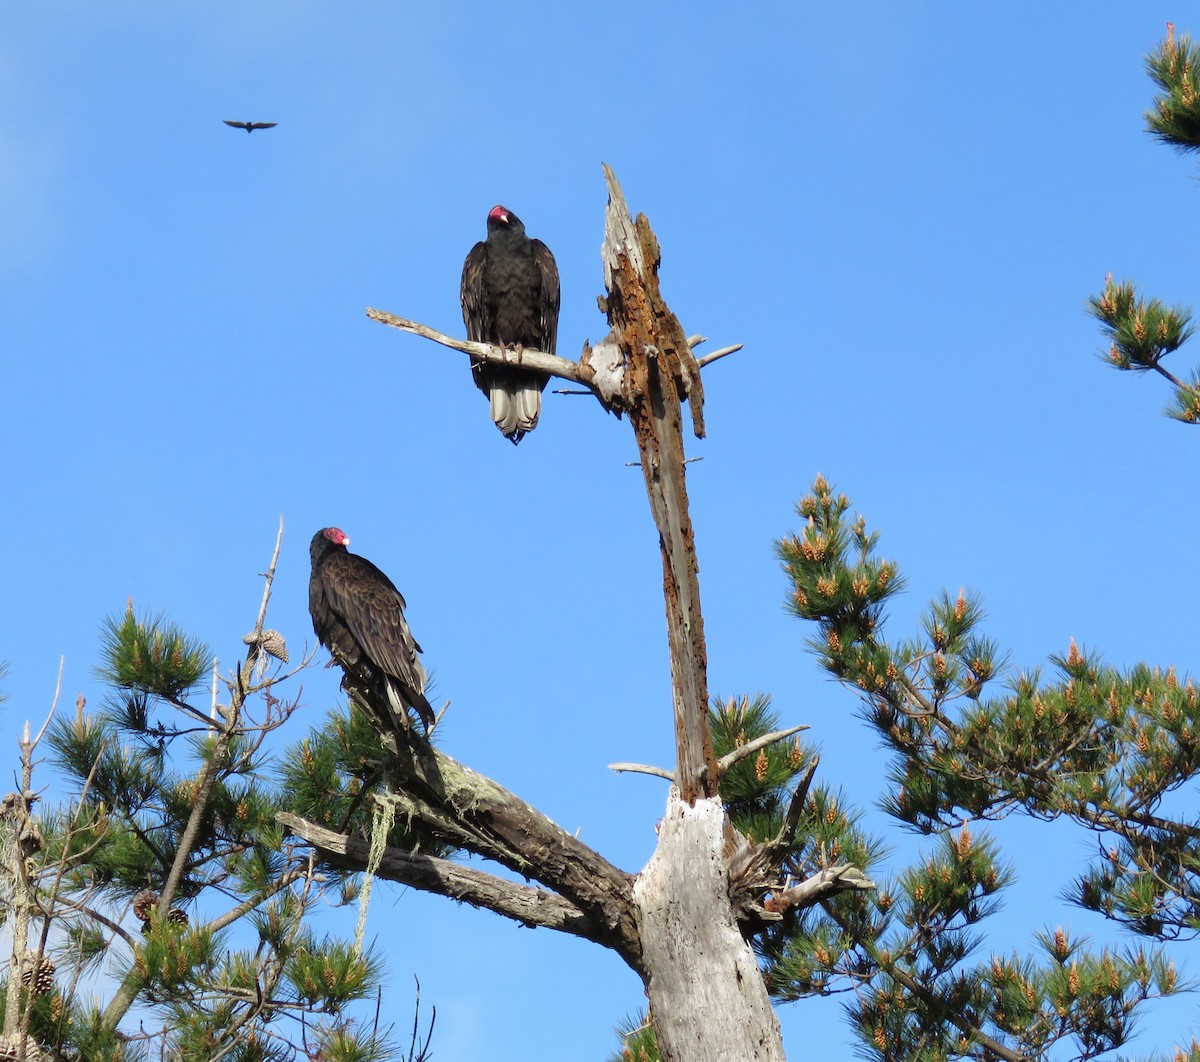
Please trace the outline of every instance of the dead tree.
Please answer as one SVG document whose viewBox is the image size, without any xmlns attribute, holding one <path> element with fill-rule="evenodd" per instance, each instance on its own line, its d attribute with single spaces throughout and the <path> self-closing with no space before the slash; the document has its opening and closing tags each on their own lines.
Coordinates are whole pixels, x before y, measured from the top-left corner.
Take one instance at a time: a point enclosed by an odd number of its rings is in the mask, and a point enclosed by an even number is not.
<svg viewBox="0 0 1200 1062">
<path fill-rule="evenodd" d="M 584 386 L 609 410 L 628 418 L 635 435 L 650 504 L 661 545 L 676 741 L 674 770 L 623 764 L 615 767 L 660 775 L 672 781 L 654 855 L 638 875 L 627 874 L 501 786 L 453 760 L 414 731 L 391 741 L 390 792 L 378 802 L 387 815 L 401 815 L 444 840 L 517 872 L 538 885 L 522 885 L 447 860 L 391 849 L 373 855 L 365 840 L 333 832 L 293 815 L 280 816 L 285 825 L 336 863 L 495 911 L 528 926 L 551 927 L 613 948 L 645 982 L 660 1053 L 669 1062 L 779 1062 L 785 1058 L 778 1023 L 749 941 L 754 926 L 779 917 L 781 907 L 811 904 L 835 892 L 874 886 L 853 866 L 827 868 L 808 881 L 785 888 L 779 866 L 785 844 L 756 844 L 733 830 L 717 792 L 722 772 L 734 761 L 803 727 L 769 735 L 719 761 L 715 758 L 709 725 L 705 643 L 695 548 L 686 492 L 683 403 L 688 402 L 694 435 L 704 437 L 702 366 L 736 347 L 696 360 L 693 345 L 658 290 L 659 245 L 644 215 L 632 220 L 614 174 L 605 166 L 609 194 L 603 255 L 607 295 L 599 300 L 612 329 L 602 343 L 585 347 L 578 362 L 540 352 L 522 351 L 522 365 Z M 458 341 L 407 319 L 368 309 L 371 318 L 499 364 L 512 354 L 486 344 Z M 372 693 L 350 686 L 352 698 L 368 699 Z"/>
</svg>

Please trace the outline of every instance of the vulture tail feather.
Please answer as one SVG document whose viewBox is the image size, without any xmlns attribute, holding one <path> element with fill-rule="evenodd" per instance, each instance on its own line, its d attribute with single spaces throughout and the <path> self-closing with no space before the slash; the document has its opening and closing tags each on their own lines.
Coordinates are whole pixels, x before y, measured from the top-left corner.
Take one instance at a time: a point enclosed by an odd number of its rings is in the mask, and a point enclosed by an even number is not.
<svg viewBox="0 0 1200 1062">
<path fill-rule="evenodd" d="M 530 379 L 527 374 L 503 374 L 492 380 L 489 391 L 492 419 L 502 433 L 516 443 L 537 425 L 541 409 L 541 393 L 542 381 L 536 378 Z"/>
</svg>

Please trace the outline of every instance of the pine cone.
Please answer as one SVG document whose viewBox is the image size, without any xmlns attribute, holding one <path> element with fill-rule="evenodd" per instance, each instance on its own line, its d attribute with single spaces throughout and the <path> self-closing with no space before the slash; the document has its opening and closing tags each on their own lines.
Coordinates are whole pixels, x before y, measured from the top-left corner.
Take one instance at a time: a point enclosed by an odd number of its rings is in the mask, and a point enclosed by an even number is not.
<svg viewBox="0 0 1200 1062">
<path fill-rule="evenodd" d="M 22 974 L 22 983 L 36 995 L 42 995 L 54 988 L 54 976 L 56 969 L 56 965 L 50 956 L 44 954 L 38 962 L 35 955 L 31 954 L 27 956 L 26 964 Z"/>
<path fill-rule="evenodd" d="M 257 651 L 261 649 L 271 656 L 284 663 L 288 663 L 289 656 L 284 639 L 281 633 L 274 629 L 265 629 L 258 634 L 251 632 L 243 637 L 243 642 L 252 647 L 251 657 L 257 656 Z"/>
<path fill-rule="evenodd" d="M 8 1037 L 0 1037 L 0 1062 L 15 1062 L 20 1056 L 20 1038 L 16 1035 Z M 27 1062 L 35 1062 L 45 1057 L 38 1041 L 31 1037 L 25 1037 L 25 1049 L 24 1056 Z"/>
<path fill-rule="evenodd" d="M 268 654 L 284 663 L 289 663 L 289 656 L 283 636 L 277 630 L 269 629 L 263 631 L 261 644 Z"/>
<path fill-rule="evenodd" d="M 132 903 L 132 909 L 136 918 L 144 923 L 148 921 L 159 900 L 159 895 L 152 890 L 146 889 L 134 896 Z"/>
<path fill-rule="evenodd" d="M 167 918 L 168 923 L 177 926 L 188 926 L 188 917 L 185 911 L 181 908 L 171 908 L 168 913 Z"/>
</svg>

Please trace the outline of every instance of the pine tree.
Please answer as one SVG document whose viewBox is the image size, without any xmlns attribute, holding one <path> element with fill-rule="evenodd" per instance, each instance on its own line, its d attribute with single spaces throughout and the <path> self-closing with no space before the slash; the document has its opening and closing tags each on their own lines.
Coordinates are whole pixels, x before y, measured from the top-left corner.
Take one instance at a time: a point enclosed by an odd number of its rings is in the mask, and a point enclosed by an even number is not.
<svg viewBox="0 0 1200 1062">
<path fill-rule="evenodd" d="M 981 602 L 962 593 L 937 597 L 926 610 L 918 636 L 892 643 L 885 636 L 885 604 L 904 584 L 897 563 L 877 556 L 878 539 L 862 517 L 849 518 L 850 501 L 820 477 L 797 507 L 804 528 L 776 544 L 791 585 L 788 603 L 795 615 L 817 625 L 810 645 L 825 669 L 861 697 L 863 718 L 895 756 L 887 811 L 917 833 L 938 837 L 938 849 L 872 897 L 873 916 L 855 925 L 838 918 L 865 961 L 841 974 L 862 984 L 850 1012 L 868 1054 L 881 1059 L 1042 1057 L 1053 1048 L 1085 1060 L 1124 1045 L 1141 1002 L 1186 988 L 1160 942 L 1193 935 L 1198 922 L 1196 865 L 1200 831 L 1193 822 L 1166 818 L 1159 809 L 1164 795 L 1195 781 L 1200 769 L 1200 690 L 1173 670 L 1139 666 L 1121 673 L 1073 644 L 1052 659 L 1055 675 L 1007 674 L 997 644 L 983 632 Z M 982 927 L 1011 876 L 984 824 L 1012 813 L 1073 822 L 1103 838 L 1104 853 L 1076 880 L 1070 899 L 1121 924 L 1149 941 L 1121 949 L 1095 947 L 1062 929 L 1038 934 L 1030 953 L 972 960 Z"/>
<path fill-rule="evenodd" d="M 784 1058 L 771 1004 L 853 989 L 848 1010 L 865 1056 L 888 1060 L 1090 1058 L 1121 1049 L 1144 1002 L 1185 989 L 1169 947 L 1199 926 L 1200 827 L 1162 811 L 1166 795 L 1192 783 L 1200 766 L 1198 687 L 1168 666 L 1117 670 L 1073 643 L 1051 659 L 1052 673 L 1008 674 L 1000 646 L 985 633 L 979 599 L 943 594 L 930 603 L 915 637 L 888 639 L 885 605 L 904 583 L 898 563 L 878 556 L 879 539 L 822 477 L 797 507 L 803 527 L 777 542 L 793 612 L 816 630 L 810 646 L 825 669 L 860 697 L 863 718 L 894 756 L 886 808 L 899 823 L 931 839 L 921 858 L 893 880 L 876 880 L 881 846 L 838 790 L 820 778 L 817 753 L 776 717 L 765 695 L 709 698 L 693 536 L 684 483 L 682 407 L 687 402 L 695 435 L 704 436 L 702 364 L 658 290 L 659 245 L 645 217 L 631 218 L 610 172 L 603 301 L 613 332 L 577 362 L 522 351 L 527 367 L 573 381 L 632 424 L 662 553 L 677 742 L 673 768 L 620 764 L 672 782 L 655 858 L 636 876 L 625 873 L 516 796 L 450 757 L 418 729 L 380 735 L 370 724 L 392 712 L 347 674 L 348 707 L 293 747 L 280 790 L 266 782 L 264 740 L 292 711 L 274 690 L 288 679 L 286 650 L 258 618 L 244 663 L 220 680 L 207 712 L 196 707 L 210 653 L 164 619 L 126 612 L 106 627 L 103 674 L 115 694 L 102 711 L 56 723 L 46 739 L 75 783 L 75 800 L 55 813 L 34 813 L 33 738 L 23 742 L 23 790 L 5 799 L 7 912 L 14 938 L 1 1057 L 243 1059 L 392 1057 L 383 1038 L 348 1015 L 379 984 L 379 964 L 357 945 L 308 933 L 304 915 L 319 894 L 353 898 L 377 879 L 392 880 L 585 938 L 617 952 L 645 981 L 650 1008 L 625 1022 L 619 1059 L 673 1062 Z M 986 823 L 1012 813 L 1072 823 L 1105 839 L 1103 849 L 1072 888 L 1076 904 L 1127 929 L 1134 945 L 1099 948 L 1059 927 L 1035 933 L 1027 951 L 979 956 L 979 935 L 1013 877 Z M 1178 419 L 1200 421 L 1196 384 L 1181 383 L 1159 364 L 1191 335 L 1190 316 L 1110 281 L 1092 306 L 1111 338 L 1114 365 L 1168 375 L 1176 389 Z M 1175 143 L 1200 147 L 1191 110 L 1197 53 L 1172 33 L 1150 68 L 1163 90 L 1154 131 Z M 98 957 L 119 954 L 123 979 L 104 1009 L 87 1009 L 77 988 Z M 466 851 L 538 884 L 530 885 L 448 858 Z M 503 362 L 510 352 L 431 336 L 476 358 Z M 429 336 L 425 327 L 372 310 L 375 319 Z M 131 1032 L 135 1006 L 155 1020 Z M 414 1026 L 409 1058 L 427 1054 Z M 1200 1057 L 1189 1043 L 1175 1057 Z"/>
<path fill-rule="evenodd" d="M 616 951 L 644 980 L 650 1006 L 624 1024 L 619 1059 L 673 1062 L 783 1059 L 782 1040 L 765 1004 L 852 991 L 849 1013 L 865 1056 L 888 1060 L 1092 1058 L 1123 1047 L 1143 1003 L 1186 988 L 1164 944 L 1195 927 L 1196 827 L 1160 816 L 1162 795 L 1192 780 L 1199 764 L 1197 687 L 1168 668 L 1119 672 L 1074 645 L 1053 660 L 1055 676 L 1007 675 L 999 646 L 983 632 L 980 602 L 961 593 L 932 601 L 917 637 L 896 642 L 884 638 L 884 605 L 904 584 L 898 563 L 877 556 L 878 539 L 821 477 L 797 508 L 805 526 L 778 542 L 794 614 L 817 627 L 811 646 L 824 667 L 862 697 L 864 717 L 895 754 L 888 809 L 899 822 L 933 839 L 933 846 L 894 880 L 875 880 L 882 840 L 868 835 L 840 792 L 819 778 L 817 755 L 775 717 L 765 697 L 708 698 L 694 547 L 684 483 L 681 406 L 687 400 L 695 434 L 704 435 L 700 364 L 657 290 L 658 245 L 644 216 L 633 221 L 610 171 L 604 300 L 613 333 L 575 363 L 538 352 L 523 351 L 526 366 L 578 383 L 632 422 L 662 556 L 675 711 L 675 766 L 613 765 L 672 782 L 655 855 L 637 876 L 622 872 L 511 793 L 446 755 L 415 727 L 383 736 L 384 754 L 364 759 L 360 773 L 376 825 L 402 820 L 443 843 L 535 880 L 537 887 L 384 841 L 287 813 L 280 819 L 331 862 L 484 907 L 520 922 L 569 932 Z M 1067 819 L 1109 839 L 1107 853 L 1076 882 L 1074 900 L 1147 938 L 1129 947 L 1096 946 L 1064 929 L 1033 930 L 1026 952 L 980 957 L 979 936 L 1013 877 L 985 823 L 1018 810 L 1038 819 Z M 393 315 L 369 311 L 373 318 L 480 357 L 502 360 L 506 352 L 454 340 Z M 386 705 L 346 674 L 355 716 L 386 719 Z M 331 786 L 305 767 L 290 782 L 315 811 Z M 306 763 L 333 762 L 316 742 Z"/>
<path fill-rule="evenodd" d="M 163 1057 L 195 1062 L 320 1059 L 365 1062 L 400 1057 L 386 1030 L 377 1029 L 368 1003 L 379 993 L 382 970 L 378 957 L 354 943 L 316 934 L 305 924 L 316 905 L 354 895 L 353 875 L 331 882 L 304 847 L 288 842 L 276 817 L 285 805 L 267 744 L 297 706 L 282 694 L 307 661 L 290 665 L 282 637 L 264 626 L 275 559 L 244 660 L 222 677 L 208 648 L 162 616 L 138 615 L 132 605 L 103 625 L 100 676 L 110 690 L 101 709 L 92 711 L 81 696 L 71 717 L 51 717 L 40 734 L 22 740 L 22 791 L 3 800 L 4 857 L 0 862 L 5 917 L 14 941 L 8 979 L 0 986 L 6 1012 L 0 1057 L 124 1062 Z M 35 754 L 46 745 L 71 794 L 57 806 L 42 811 L 34 785 Z M 415 1033 L 407 1058 L 425 1057 L 429 1037 L 418 1043 Z"/>
<path fill-rule="evenodd" d="M 1161 362 L 1189 339 L 1193 332 L 1190 311 L 1182 307 L 1168 308 L 1159 299 L 1139 297 L 1132 281 L 1115 282 L 1109 273 L 1102 293 L 1087 300 L 1090 313 L 1099 320 L 1109 344 L 1107 362 L 1121 371 L 1156 372 L 1170 382 L 1174 397 L 1165 411 L 1172 418 L 1188 424 L 1200 424 L 1200 369 L 1194 372 L 1190 381 L 1174 375 Z M 1166 38 L 1155 51 L 1146 56 L 1146 69 L 1160 92 L 1145 116 L 1149 132 L 1182 153 L 1200 151 L 1200 50 L 1186 34 L 1176 39 L 1173 24 L 1168 23 Z"/>
</svg>

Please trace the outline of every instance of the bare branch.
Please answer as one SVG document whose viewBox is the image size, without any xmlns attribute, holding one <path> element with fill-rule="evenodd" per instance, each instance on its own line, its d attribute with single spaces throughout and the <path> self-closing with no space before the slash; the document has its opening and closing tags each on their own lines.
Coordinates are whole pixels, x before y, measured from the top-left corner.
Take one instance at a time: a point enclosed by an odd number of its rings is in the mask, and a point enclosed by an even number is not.
<svg viewBox="0 0 1200 1062">
<path fill-rule="evenodd" d="M 673 783 L 674 775 L 673 771 L 658 767 L 633 763 L 620 762 L 608 765 L 608 769 L 618 772 L 639 773 L 663 778 Z"/>
<path fill-rule="evenodd" d="M 84 914 L 89 918 L 103 925 L 132 948 L 137 945 L 137 940 L 134 935 L 99 910 L 85 902 L 75 900 L 69 897 L 59 896 L 55 901 L 58 907 Z M 54 917 L 55 913 L 51 908 L 42 907 L 48 921 Z"/>
<path fill-rule="evenodd" d="M 37 905 L 34 857 L 45 845 L 40 825 L 31 812 L 37 796 L 33 789 L 34 753 L 56 711 L 60 696 L 65 660 L 61 657 L 50 711 L 36 738 L 31 738 L 29 721 L 25 721 L 19 746 L 21 757 L 21 792 L 6 794 L 0 804 L 0 832 L 6 835 L 1 840 L 12 849 L 10 857 L 0 869 L 0 874 L 8 879 L 5 891 L 6 921 L 11 937 L 11 956 L 9 968 L 9 986 L 17 984 L 25 973 L 38 969 L 45 949 L 40 943 L 35 957 L 28 954 L 30 922 Z M 30 1019 L 29 999 L 23 993 L 10 990 L 6 996 L 3 1021 L 3 1033 L 7 1038 L 19 1033 L 22 1039 L 28 1034 Z"/>
<path fill-rule="evenodd" d="M 808 907 L 832 895 L 850 890 L 869 891 L 876 889 L 876 884 L 860 870 L 849 864 L 844 864 L 822 869 L 798 885 L 774 893 L 764 906 L 770 911 L 780 913 L 790 909 Z"/>
<path fill-rule="evenodd" d="M 786 851 L 792 844 L 807 795 L 820 761 L 819 756 L 813 754 L 792 795 L 785 820 L 778 833 L 767 846 L 769 858 L 774 865 L 778 865 Z"/>
<path fill-rule="evenodd" d="M 724 774 L 728 769 L 738 762 L 756 753 L 761 749 L 810 728 L 808 725 L 798 725 L 786 729 L 763 735 L 736 748 L 721 758 L 717 764 L 720 774 Z"/>
<path fill-rule="evenodd" d="M 436 1005 L 431 1008 L 431 1016 L 428 1028 L 423 1038 L 419 1038 L 420 982 L 414 973 L 414 980 L 416 984 L 416 996 L 414 1008 L 413 1027 L 408 1053 L 403 1062 L 426 1062 L 431 1057 L 430 1048 L 437 1015 Z M 420 1049 L 418 1052 L 418 1043 L 420 1039 Z"/>
<path fill-rule="evenodd" d="M 488 873 L 449 860 L 389 847 L 384 852 L 375 876 L 490 910 L 530 927 L 550 928 L 601 943 L 608 943 L 608 936 L 578 907 L 554 892 L 505 880 Z M 330 863 L 358 871 L 365 865 L 369 854 L 369 843 L 328 829 L 291 813 L 280 813 L 276 819 L 297 836 L 312 844 Z"/>
<path fill-rule="evenodd" d="M 447 347 L 496 364 L 510 366 L 515 364 L 581 385 L 587 390 L 552 389 L 553 394 L 596 397 L 605 409 L 620 416 L 627 409 L 626 376 L 627 358 L 612 333 L 594 346 L 585 342 L 578 362 L 540 351 L 526 350 L 515 352 L 491 344 L 457 339 L 419 322 L 369 307 L 366 312 L 370 319 L 430 340 Z M 699 383 L 699 368 L 742 348 L 740 344 L 715 352 L 698 361 L 691 359 L 693 369 L 683 387 L 691 399 L 698 437 L 703 435 L 702 392 Z M 707 341 L 703 336 L 693 335 L 679 345 L 690 354 L 690 348 Z M 631 257 L 641 262 L 642 254 L 641 248 Z M 644 357 L 655 357 L 657 352 L 647 352 Z"/>
<path fill-rule="evenodd" d="M 60 656 L 60 660 L 56 684 L 51 706 L 47 716 L 32 743 L 30 749 L 31 753 L 40 743 L 51 721 L 56 713 L 61 693 L 63 673 L 65 666 L 65 657 Z M 28 768 L 32 771 L 32 762 Z"/>
<path fill-rule="evenodd" d="M 617 951 L 639 973 L 641 954 L 632 895 L 633 877 L 610 863 L 594 850 L 504 787 L 444 754 L 414 730 L 407 735 L 381 734 L 389 753 L 382 772 L 389 791 L 374 798 L 394 802 L 403 816 L 440 839 L 498 863 L 527 878 L 535 879 L 583 911 L 603 935 L 601 942 Z M 367 718 L 385 718 L 380 690 L 361 686 L 349 672 L 344 685 L 352 700 L 365 702 Z"/>
<path fill-rule="evenodd" d="M 704 456 L 696 456 L 685 459 L 684 464 L 695 463 L 704 460 Z M 642 467 L 642 461 L 630 461 L 628 462 L 624 462 L 624 467 Z"/>
<path fill-rule="evenodd" d="M 431 340 L 439 344 L 496 364 L 512 366 L 517 358 L 523 368 L 545 373 L 586 386 L 589 382 L 580 374 L 578 365 L 571 360 L 544 352 L 525 349 L 518 355 L 501 347 L 485 343 L 455 339 L 431 327 L 384 311 L 368 308 L 366 313 L 369 318 L 384 324 Z"/>
<path fill-rule="evenodd" d="M 708 365 L 720 359 L 743 349 L 743 344 L 740 343 L 722 348 L 708 354 L 697 359 L 698 366 L 702 369 Z"/>
<path fill-rule="evenodd" d="M 281 547 L 284 528 L 284 523 L 282 513 L 279 518 L 279 522 L 276 541 L 273 553 L 267 572 L 263 573 L 265 583 L 259 611 L 254 628 L 255 633 L 261 636 L 269 602 Z"/>
</svg>

